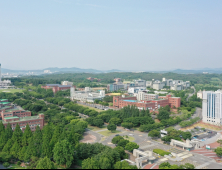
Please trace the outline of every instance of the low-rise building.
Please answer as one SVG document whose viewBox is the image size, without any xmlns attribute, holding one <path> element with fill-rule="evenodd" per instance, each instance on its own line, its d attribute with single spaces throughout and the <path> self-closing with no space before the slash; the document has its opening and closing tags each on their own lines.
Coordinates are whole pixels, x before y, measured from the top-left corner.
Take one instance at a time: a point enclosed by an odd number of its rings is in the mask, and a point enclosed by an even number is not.
<svg viewBox="0 0 222 170">
<path fill-rule="evenodd" d="M 59 91 L 70 90 L 72 86 L 73 87 L 76 87 L 71 85 L 67 85 L 53 84 L 46 84 L 45 86 L 41 86 L 41 88 L 46 89 L 53 89 L 51 90 L 55 93 Z"/>
<path fill-rule="evenodd" d="M 14 130 L 17 124 L 19 125 L 22 131 L 24 131 L 26 127 L 27 123 L 29 125 L 31 130 L 34 131 L 35 131 L 36 127 L 38 126 L 42 129 L 44 125 L 44 114 L 40 114 L 37 116 L 31 116 L 31 112 L 29 111 L 23 110 L 21 107 L 13 105 L 11 102 L 9 106 L 8 104 L 0 107 L 0 120 L 3 124 L 6 127 L 8 123 L 11 124 L 12 130 Z"/>
<path fill-rule="evenodd" d="M 138 93 L 140 91 L 145 91 L 146 89 L 146 87 L 129 87 L 128 89 L 128 93 L 131 94 Z"/>
<path fill-rule="evenodd" d="M 75 88 L 72 87 L 70 90 L 70 99 L 73 100 L 77 100 L 85 102 L 94 102 L 96 99 L 101 100 L 105 97 L 105 91 L 103 90 L 98 91 L 100 92 L 95 92 L 91 91 L 91 88 L 89 87 L 85 87 L 85 90 L 83 91 L 75 91 Z"/>
<path fill-rule="evenodd" d="M 142 110 L 142 109 L 146 110 L 148 109 L 152 111 L 154 111 L 160 108 L 161 107 L 165 107 L 163 106 L 169 105 L 171 108 L 180 107 L 181 101 L 181 99 L 177 97 L 172 97 L 171 95 L 168 95 L 164 96 L 159 96 L 158 99 L 150 100 L 144 101 L 146 100 L 140 100 L 142 101 L 137 100 L 137 97 L 128 97 L 114 96 L 113 99 L 113 106 L 117 108 L 122 108 L 129 105 L 131 106 L 135 106 L 139 109 Z"/>
<path fill-rule="evenodd" d="M 73 86 L 73 82 L 66 81 L 62 81 L 61 84 L 62 85 L 68 85 Z"/>
<path fill-rule="evenodd" d="M 197 92 L 197 98 L 203 99 L 203 90 L 202 92 L 201 90 Z"/>
</svg>

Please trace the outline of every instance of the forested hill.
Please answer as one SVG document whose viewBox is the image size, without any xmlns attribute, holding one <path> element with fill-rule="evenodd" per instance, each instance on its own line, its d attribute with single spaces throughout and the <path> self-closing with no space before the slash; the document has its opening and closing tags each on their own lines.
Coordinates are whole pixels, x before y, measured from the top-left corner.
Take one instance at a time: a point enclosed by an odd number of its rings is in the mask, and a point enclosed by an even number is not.
<svg viewBox="0 0 222 170">
<path fill-rule="evenodd" d="M 191 81 L 191 85 L 198 84 L 209 84 L 212 78 L 217 78 L 221 80 L 222 80 L 222 74 L 188 74 L 166 73 L 153 73 L 145 72 L 141 73 L 125 72 L 114 72 L 110 73 L 101 73 L 97 74 L 89 73 L 71 73 L 55 74 L 36 76 L 32 76 L 22 77 L 21 80 L 37 81 L 37 80 L 41 81 L 40 84 L 49 83 L 60 83 L 60 82 L 65 80 L 67 81 L 71 81 L 77 83 L 82 83 L 91 82 L 85 78 L 91 77 L 95 78 L 102 79 L 101 83 L 110 83 L 114 82 L 113 78 L 121 78 L 127 80 L 140 79 L 138 78 L 143 79 L 148 81 L 153 79 L 160 80 L 164 77 L 167 79 L 181 80 L 186 81 Z M 17 79 L 12 79 L 12 81 L 15 81 L 19 79 Z"/>
</svg>

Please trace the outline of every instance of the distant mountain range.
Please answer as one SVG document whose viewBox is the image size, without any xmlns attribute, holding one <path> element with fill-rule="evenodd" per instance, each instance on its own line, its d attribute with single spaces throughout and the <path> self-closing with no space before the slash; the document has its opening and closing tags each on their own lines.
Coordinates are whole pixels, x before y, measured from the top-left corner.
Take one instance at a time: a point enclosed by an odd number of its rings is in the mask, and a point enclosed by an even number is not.
<svg viewBox="0 0 222 170">
<path fill-rule="evenodd" d="M 46 70 L 49 70 L 51 74 L 52 73 L 99 73 L 118 72 L 122 72 L 119 70 L 114 69 L 110 70 L 106 70 L 104 71 L 93 69 L 83 69 L 74 67 L 70 68 L 63 68 L 51 67 L 53 68 L 48 68 L 40 70 L 14 70 L 6 69 L 2 68 L 2 73 L 5 74 L 3 73 L 16 74 L 28 74 L 33 72 L 33 74 L 44 74 L 45 69 Z"/>
<path fill-rule="evenodd" d="M 87 69 L 83 69 L 74 67 L 70 68 L 63 68 L 51 67 L 53 68 L 48 68 L 40 70 L 14 70 L 6 69 L 2 68 L 2 72 L 3 74 L 7 73 L 12 74 L 19 74 L 23 75 L 24 74 L 28 74 L 32 73 L 36 75 L 44 74 L 44 71 L 49 69 L 50 73 L 102 73 L 119 72 L 131 72 L 129 71 L 119 70 L 115 69 L 109 70 L 105 70 Z M 174 70 L 158 71 L 143 71 L 146 72 L 162 73 L 171 72 L 181 74 L 189 74 L 206 73 L 214 73 L 221 74 L 222 72 L 222 68 L 217 68 L 213 69 L 209 68 L 204 68 L 202 69 L 190 70 L 178 69 Z M 135 72 L 134 70 L 133 72 Z"/>
</svg>

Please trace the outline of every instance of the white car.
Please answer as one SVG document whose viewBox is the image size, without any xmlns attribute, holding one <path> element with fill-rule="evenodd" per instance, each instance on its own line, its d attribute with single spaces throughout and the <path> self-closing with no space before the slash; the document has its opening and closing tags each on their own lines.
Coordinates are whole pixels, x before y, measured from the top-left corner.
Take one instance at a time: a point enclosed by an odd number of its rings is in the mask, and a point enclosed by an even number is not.
<svg viewBox="0 0 222 170">
<path fill-rule="evenodd" d="M 128 135 L 133 136 L 133 134 L 130 134 Z"/>
</svg>

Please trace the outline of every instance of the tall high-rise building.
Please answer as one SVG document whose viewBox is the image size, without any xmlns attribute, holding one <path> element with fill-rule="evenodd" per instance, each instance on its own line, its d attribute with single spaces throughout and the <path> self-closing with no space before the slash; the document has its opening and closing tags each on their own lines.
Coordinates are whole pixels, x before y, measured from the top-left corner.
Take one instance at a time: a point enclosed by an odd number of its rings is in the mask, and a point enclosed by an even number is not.
<svg viewBox="0 0 222 170">
<path fill-rule="evenodd" d="M 214 92 L 212 91 L 203 91 L 203 95 L 202 110 L 203 122 L 212 124 L 217 125 L 221 125 L 222 123 L 222 90 L 219 90 Z"/>
</svg>

